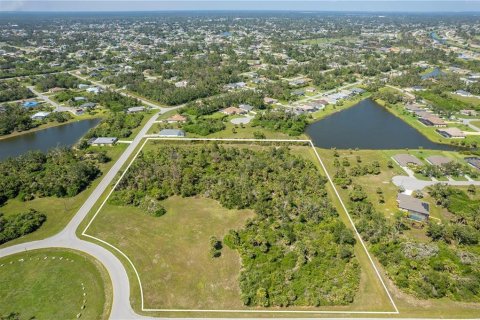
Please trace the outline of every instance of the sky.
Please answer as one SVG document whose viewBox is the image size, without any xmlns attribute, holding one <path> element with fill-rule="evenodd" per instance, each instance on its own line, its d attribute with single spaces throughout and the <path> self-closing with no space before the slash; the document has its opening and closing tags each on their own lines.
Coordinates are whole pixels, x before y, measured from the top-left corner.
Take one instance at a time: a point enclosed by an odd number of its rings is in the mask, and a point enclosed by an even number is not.
<svg viewBox="0 0 480 320">
<path fill-rule="evenodd" d="M 165 1 L 151 0 L 129 1 L 107 0 L 61 0 L 57 1 L 43 0 L 0 0 L 0 12 L 21 12 L 38 11 L 49 12 L 114 11 L 170 11 L 225 10 L 229 11 L 242 10 L 271 10 L 294 11 L 351 11 L 374 12 L 480 12 L 480 0 L 460 0 L 456 1 L 446 0 L 429 1 L 419 0 L 384 0 L 380 1 L 350 0 L 304 0 L 300 1 L 284 0 L 263 0 L 259 1 L 249 0 L 240 1 L 236 0 L 211 0 L 207 1 L 201 0 L 187 0 Z"/>
</svg>

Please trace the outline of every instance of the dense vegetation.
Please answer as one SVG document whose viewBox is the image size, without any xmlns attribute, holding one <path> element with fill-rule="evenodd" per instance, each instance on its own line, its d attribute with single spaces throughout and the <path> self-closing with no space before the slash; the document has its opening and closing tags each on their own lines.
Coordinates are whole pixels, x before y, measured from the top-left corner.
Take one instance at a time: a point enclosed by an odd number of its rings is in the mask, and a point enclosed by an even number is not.
<svg viewBox="0 0 480 320">
<path fill-rule="evenodd" d="M 131 114 L 121 113 L 111 113 L 96 127 L 90 130 L 85 136 L 85 138 L 100 137 L 108 137 L 127 138 L 132 134 L 132 130 L 138 127 L 141 123 L 144 117 L 144 115 L 140 113 Z"/>
<path fill-rule="evenodd" d="M 363 239 L 369 243 L 373 252 L 385 268 L 387 274 L 399 288 L 420 298 L 437 298 L 448 297 L 455 300 L 470 301 L 480 301 L 480 258 L 473 247 L 478 244 L 480 237 L 480 219 L 478 215 L 480 208 L 480 201 L 473 201 L 463 192 L 439 184 L 430 188 L 429 194 L 439 203 L 450 210 L 456 216 L 451 221 L 442 223 L 435 221 L 429 223 L 425 234 L 432 240 L 426 243 L 416 240 L 407 234 L 411 224 L 406 220 L 405 213 L 397 212 L 392 219 L 386 219 L 383 213 L 376 209 L 368 194 L 363 190 L 362 186 L 355 183 L 356 169 L 350 165 L 346 159 L 338 160 L 339 156 L 334 150 L 336 172 L 334 176 L 334 182 L 343 188 L 348 190 L 349 201 L 348 206 L 357 228 Z M 376 174 L 380 173 L 380 169 L 376 161 L 370 164 L 360 165 L 357 156 L 357 167 L 364 168 L 361 172 Z M 380 204 L 384 203 L 383 192 L 379 187 L 377 191 Z"/>
<path fill-rule="evenodd" d="M 197 134 L 203 136 L 209 135 L 209 134 L 220 131 L 225 129 L 226 127 L 222 120 L 222 119 L 198 118 L 194 121 L 191 120 L 181 127 L 187 132 Z"/>
<path fill-rule="evenodd" d="M 2 244 L 9 241 L 20 237 L 35 231 L 43 224 L 46 219 L 45 215 L 36 211 L 36 210 L 31 209 L 28 212 L 4 217 L 2 213 L 0 213 L 0 244 Z"/>
<path fill-rule="evenodd" d="M 67 73 L 61 73 L 59 74 L 51 74 L 36 78 L 34 81 L 36 87 L 39 91 L 44 92 L 56 87 L 60 88 L 64 88 L 73 89 L 77 88 L 79 84 L 87 82 L 78 79 L 78 78 Z"/>
<path fill-rule="evenodd" d="M 4 110 L 0 112 L 0 135 L 4 135 L 9 134 L 15 131 L 25 131 L 34 128 L 39 124 L 33 121 L 30 117 L 28 110 L 18 105 L 12 104 L 8 104 L 4 106 Z"/>
<path fill-rule="evenodd" d="M 39 152 L 31 152 L 16 158 L 10 158 L 4 161 L 0 162 L 0 205 L 8 200 L 17 197 L 25 201 L 33 199 L 35 197 L 46 197 L 50 196 L 63 197 L 71 197 L 76 195 L 87 187 L 101 172 L 93 162 L 83 159 L 70 149 L 55 149 L 46 154 Z"/>
<path fill-rule="evenodd" d="M 297 115 L 281 110 L 276 111 L 267 111 L 264 113 L 258 113 L 252 121 L 252 127 L 258 126 L 272 130 L 279 131 L 287 134 L 291 136 L 297 136 L 304 133 L 305 128 L 308 124 L 306 115 Z"/>
<path fill-rule="evenodd" d="M 167 146 L 141 153 L 121 181 L 110 199 L 112 204 L 137 206 L 153 209 L 147 211 L 155 216 L 157 209 L 161 211 L 161 201 L 173 195 L 180 195 L 184 197 L 203 196 L 217 200 L 226 208 L 249 208 L 255 210 L 257 216 L 249 221 L 243 230 L 231 230 L 224 240 L 226 245 L 238 251 L 241 256 L 243 266 L 240 277 L 243 304 L 251 306 L 295 306 L 344 305 L 353 301 L 359 282 L 359 265 L 354 257 L 353 248 L 355 241 L 353 234 L 340 220 L 328 197 L 325 185 L 327 181 L 318 172 L 314 164 L 290 153 L 287 148 L 270 148 L 257 151 L 232 147 L 221 147 L 215 144 L 207 146 Z M 218 258 L 221 246 L 216 245 L 212 255 Z"/>
<path fill-rule="evenodd" d="M 17 82 L 13 81 L 2 81 L 0 84 L 0 102 L 12 101 L 34 97 L 34 94 L 28 89 L 23 86 Z"/>
</svg>

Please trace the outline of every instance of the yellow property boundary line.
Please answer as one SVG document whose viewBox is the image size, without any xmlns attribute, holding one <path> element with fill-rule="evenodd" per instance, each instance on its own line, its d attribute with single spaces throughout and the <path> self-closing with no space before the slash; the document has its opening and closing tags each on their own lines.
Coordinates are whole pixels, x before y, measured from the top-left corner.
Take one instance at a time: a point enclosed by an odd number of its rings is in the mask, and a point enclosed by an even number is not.
<svg viewBox="0 0 480 320">
<path fill-rule="evenodd" d="M 302 314 L 379 314 L 377 315 L 399 314 L 399 311 L 378 270 L 346 207 L 339 194 L 324 164 L 311 140 L 270 139 L 250 139 L 194 138 L 160 138 L 148 137 L 137 152 L 109 193 L 83 231 L 82 235 L 100 242 L 112 248 L 122 255 L 131 265 L 137 277 L 141 295 L 141 310 L 147 312 L 208 312 L 212 313 L 216 312 L 229 313 L 288 313 L 293 314 L 297 313 Z M 144 307 L 144 298 L 143 289 L 139 273 L 130 258 L 118 248 L 103 240 L 87 234 L 87 230 L 91 225 L 96 217 L 102 209 L 111 195 L 125 175 L 144 147 L 146 143 L 151 140 L 168 141 L 208 141 L 231 142 L 277 142 L 300 143 L 306 143 L 311 146 L 333 189 L 347 215 L 356 235 L 365 251 L 370 262 L 388 297 L 395 311 L 341 311 L 337 310 L 333 311 L 319 310 L 318 311 L 312 310 L 222 310 L 216 309 L 212 310 L 198 309 L 157 309 Z"/>
</svg>

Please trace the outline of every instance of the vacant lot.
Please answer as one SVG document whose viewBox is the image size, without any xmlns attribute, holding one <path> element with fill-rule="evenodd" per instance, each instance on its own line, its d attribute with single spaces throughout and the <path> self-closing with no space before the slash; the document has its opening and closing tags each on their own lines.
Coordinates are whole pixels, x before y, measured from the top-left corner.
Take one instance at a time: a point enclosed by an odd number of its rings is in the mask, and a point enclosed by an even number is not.
<svg viewBox="0 0 480 320">
<path fill-rule="evenodd" d="M 54 249 L 46 249 L 17 254 L 0 259 L 0 319 L 11 313 L 19 313 L 21 319 L 75 319 L 79 313 L 82 319 L 108 319 L 111 302 L 111 287 L 110 280 L 106 271 L 98 262 L 89 256 L 72 250 Z"/>
<path fill-rule="evenodd" d="M 251 210 L 229 210 L 224 208 L 217 202 L 211 199 L 171 197 L 162 203 L 168 213 L 158 218 L 148 215 L 138 208 L 106 205 L 95 221 L 90 232 L 116 246 L 130 257 L 140 274 L 144 291 L 145 308 L 172 308 L 227 309 L 238 308 L 242 306 L 238 281 L 240 270 L 240 256 L 235 252 L 224 245 L 219 258 L 211 258 L 209 251 L 211 246 L 209 240 L 212 235 L 220 239 L 231 229 L 241 228 L 249 217 L 254 216 Z"/>
</svg>

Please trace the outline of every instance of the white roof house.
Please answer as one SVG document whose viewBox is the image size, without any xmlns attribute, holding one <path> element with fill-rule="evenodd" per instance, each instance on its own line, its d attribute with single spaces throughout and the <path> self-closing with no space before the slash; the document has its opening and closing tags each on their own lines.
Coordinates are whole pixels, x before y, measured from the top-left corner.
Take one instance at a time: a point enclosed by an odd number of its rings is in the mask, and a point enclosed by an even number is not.
<svg viewBox="0 0 480 320">
<path fill-rule="evenodd" d="M 51 112 L 39 112 L 35 113 L 35 114 L 31 116 L 31 119 L 36 120 L 42 120 L 47 117 L 50 113 Z"/>
</svg>

